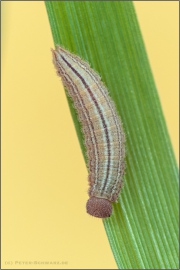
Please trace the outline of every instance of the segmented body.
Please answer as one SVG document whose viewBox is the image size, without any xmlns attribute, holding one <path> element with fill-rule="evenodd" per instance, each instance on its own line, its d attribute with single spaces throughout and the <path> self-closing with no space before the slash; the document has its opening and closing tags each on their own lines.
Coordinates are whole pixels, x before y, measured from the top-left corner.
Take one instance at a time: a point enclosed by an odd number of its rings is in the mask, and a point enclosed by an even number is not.
<svg viewBox="0 0 180 270">
<path fill-rule="evenodd" d="M 99 217 L 105 217 L 111 214 L 112 209 L 109 203 L 116 201 L 122 185 L 122 178 L 124 171 L 124 159 L 125 153 L 124 140 L 124 134 L 121 121 L 119 117 L 114 104 L 110 97 L 106 88 L 100 79 L 99 75 L 94 70 L 90 68 L 89 64 L 77 56 L 58 46 L 53 51 L 53 61 L 57 70 L 57 74 L 62 78 L 62 81 L 73 101 L 74 105 L 77 110 L 80 122 L 81 121 L 85 139 L 85 144 L 87 149 L 89 173 L 89 178 L 88 176 L 90 187 L 88 193 L 89 193 L 90 199 L 87 205 L 87 211 L 92 215 Z M 104 208 L 104 210 L 99 209 L 97 207 Z"/>
</svg>

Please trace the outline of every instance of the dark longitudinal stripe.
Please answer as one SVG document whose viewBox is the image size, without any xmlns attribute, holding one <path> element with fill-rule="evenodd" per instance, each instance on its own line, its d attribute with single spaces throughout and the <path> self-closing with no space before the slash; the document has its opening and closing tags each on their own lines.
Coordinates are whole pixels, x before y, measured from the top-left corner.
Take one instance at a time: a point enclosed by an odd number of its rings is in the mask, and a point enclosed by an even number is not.
<svg viewBox="0 0 180 270">
<path fill-rule="evenodd" d="M 65 78 L 68 84 L 70 81 L 71 87 L 72 85 L 71 90 L 76 94 L 77 91 L 77 94 L 78 98 L 83 105 L 83 106 L 85 109 L 86 117 L 91 125 L 93 136 L 94 134 L 94 138 L 97 152 L 97 164 L 99 161 L 99 154 L 97 144 L 98 146 L 97 140 L 95 134 L 94 128 L 92 122 L 88 111 L 86 107 L 85 106 L 83 99 L 82 100 L 81 96 L 78 91 L 77 87 L 74 83 L 70 76 L 65 72 L 65 70 L 62 71 L 64 72 L 63 76 L 64 80 Z M 63 68 L 59 67 L 60 70 L 62 70 L 62 69 Z M 93 144 L 92 140 L 91 138 L 92 146 Z M 76 93 L 74 90 L 75 87 L 76 91 Z M 68 77 L 68 81 L 67 79 Z M 90 167 L 91 169 L 91 166 Z"/>
<path fill-rule="evenodd" d="M 67 65 L 77 76 L 82 82 L 84 86 L 87 90 L 91 97 L 98 111 L 102 122 L 105 127 L 107 127 L 104 117 L 100 108 L 91 90 L 85 81 L 82 77 L 71 65 L 65 58 L 61 55 L 62 58 Z M 107 171 L 104 185 L 102 191 L 103 193 L 104 188 L 106 185 L 108 178 L 109 170 L 111 161 L 110 163 L 110 159 L 111 155 L 110 148 L 110 143 L 108 131 L 109 130 L 105 129 L 106 138 L 108 149 L 108 158 Z"/>
<path fill-rule="evenodd" d="M 111 110 L 115 124 L 116 127 L 119 132 L 120 126 L 118 126 L 117 119 L 114 113 L 114 111 L 112 107 L 111 108 L 111 103 L 106 93 L 104 93 L 104 91 L 98 86 L 101 93 L 106 100 L 108 104 L 111 109 Z M 118 143 L 120 143 L 119 152 L 119 157 L 121 157 L 121 152 L 122 148 L 120 134 L 118 131 Z M 94 79 L 92 75 L 88 70 L 89 69 L 86 69 L 82 66 L 79 65 L 79 63 L 75 62 L 76 63 L 83 69 L 88 73 L 92 80 Z M 120 175 L 121 160 L 120 158 L 119 161 L 117 168 L 118 166 L 118 172 Z M 118 179 L 118 175 L 117 173 L 117 178 L 114 186 L 116 186 L 116 183 L 120 180 Z M 111 193 L 112 191 L 114 187 L 112 187 L 111 189 Z M 73 58 L 70 59 L 74 60 Z"/>
<path fill-rule="evenodd" d="M 111 109 L 111 110 L 115 124 L 116 127 L 119 132 L 120 125 L 119 127 L 117 121 L 115 114 L 114 113 L 113 107 L 112 109 L 111 104 L 111 103 L 106 93 L 103 93 L 105 92 L 101 89 L 102 88 L 98 86 L 99 89 L 101 93 L 106 100 L 109 105 L 109 106 Z M 94 77 L 93 77 L 92 73 L 90 73 L 88 69 L 81 64 L 76 61 L 75 60 L 72 56 L 68 56 L 71 57 L 71 61 L 72 60 L 77 64 L 86 72 L 87 72 L 89 76 L 90 76 L 93 81 L 95 77 L 96 80 L 95 74 Z M 119 159 L 119 162 L 117 168 L 118 166 L 118 172 L 116 181 L 114 186 L 116 186 L 117 181 L 119 181 L 118 175 L 120 174 L 121 163 L 121 159 Z M 119 155 L 121 158 L 121 152 L 122 148 L 120 134 L 118 131 L 118 141 L 120 144 L 119 151 Z M 112 191 L 114 187 L 112 187 L 111 189 L 111 193 Z M 103 188 L 104 189 L 105 185 Z"/>
</svg>

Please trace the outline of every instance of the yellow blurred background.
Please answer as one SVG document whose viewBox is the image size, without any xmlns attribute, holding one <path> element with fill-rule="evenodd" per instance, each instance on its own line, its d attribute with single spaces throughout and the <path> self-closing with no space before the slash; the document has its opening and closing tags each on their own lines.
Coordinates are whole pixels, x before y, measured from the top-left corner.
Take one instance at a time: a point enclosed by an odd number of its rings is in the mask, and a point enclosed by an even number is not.
<svg viewBox="0 0 180 270">
<path fill-rule="evenodd" d="M 102 221 L 86 215 L 85 206 L 88 194 L 87 172 L 68 107 L 63 89 L 53 67 L 50 49 L 53 45 L 52 37 L 44 2 L 18 1 L 6 2 L 5 0 L 2 4 L 2 265 L 2 269 L 64 269 L 68 268 L 81 269 L 116 269 L 117 267 L 109 245 Z M 154 76 L 159 93 L 177 161 L 178 161 L 178 72 L 178 2 L 172 1 L 140 1 L 134 3 Z"/>
</svg>

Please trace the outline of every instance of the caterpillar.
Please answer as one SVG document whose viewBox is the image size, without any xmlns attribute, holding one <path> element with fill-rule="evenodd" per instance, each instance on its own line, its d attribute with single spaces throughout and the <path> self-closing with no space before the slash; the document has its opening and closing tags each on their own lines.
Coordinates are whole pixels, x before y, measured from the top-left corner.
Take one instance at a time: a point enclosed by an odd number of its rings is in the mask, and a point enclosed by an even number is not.
<svg viewBox="0 0 180 270">
<path fill-rule="evenodd" d="M 120 192 L 123 182 L 122 178 L 124 173 L 125 164 L 124 160 L 125 156 L 125 137 L 121 121 L 116 109 L 115 105 L 108 93 L 108 90 L 102 82 L 100 76 L 90 67 L 88 63 L 83 60 L 79 57 L 71 53 L 60 46 L 56 46 L 55 50 L 52 49 L 53 58 L 53 62 L 57 72 L 57 75 L 61 77 L 63 85 L 67 90 L 70 97 L 72 98 L 74 106 L 77 111 L 79 120 L 82 125 L 82 130 L 84 135 L 85 143 L 88 159 L 88 176 L 89 188 L 88 193 L 90 198 L 87 200 L 86 209 L 87 213 L 98 218 L 103 218 L 110 217 L 112 210 L 112 202 L 116 201 Z"/>
</svg>

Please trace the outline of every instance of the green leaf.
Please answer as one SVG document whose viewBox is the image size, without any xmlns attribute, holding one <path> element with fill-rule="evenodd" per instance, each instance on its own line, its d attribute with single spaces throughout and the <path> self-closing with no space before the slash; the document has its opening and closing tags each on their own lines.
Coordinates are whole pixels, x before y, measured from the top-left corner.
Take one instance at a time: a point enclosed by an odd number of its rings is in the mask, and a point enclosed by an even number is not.
<svg viewBox="0 0 180 270">
<path fill-rule="evenodd" d="M 101 76 L 109 91 L 112 98 L 115 102 L 123 123 L 126 136 L 126 164 L 125 184 L 117 203 L 114 204 L 114 211 L 112 217 L 102 220 L 116 261 L 119 268 L 124 269 L 178 269 L 178 171 L 176 163 L 156 88 L 149 65 L 142 38 L 132 2 L 126 1 L 99 2 L 93 1 L 75 1 L 53 2 L 47 1 L 45 2 L 55 44 L 59 44 L 88 61 L 91 65 Z M 69 104 L 82 151 L 85 158 L 85 151 L 81 129 L 76 113 L 72 106 L 72 101 L 68 99 Z"/>
</svg>

